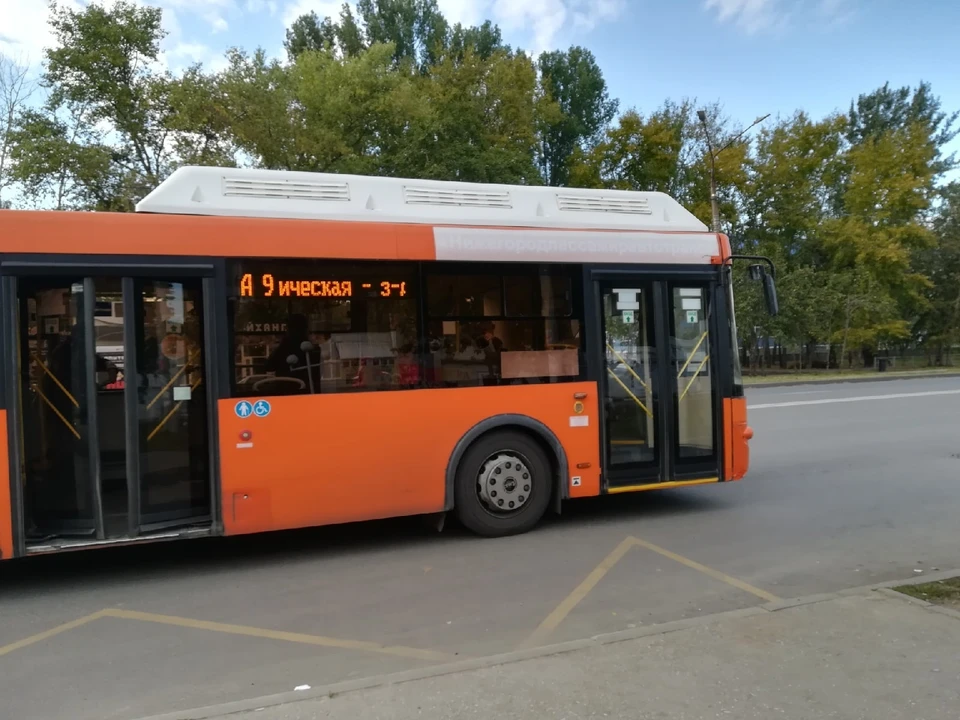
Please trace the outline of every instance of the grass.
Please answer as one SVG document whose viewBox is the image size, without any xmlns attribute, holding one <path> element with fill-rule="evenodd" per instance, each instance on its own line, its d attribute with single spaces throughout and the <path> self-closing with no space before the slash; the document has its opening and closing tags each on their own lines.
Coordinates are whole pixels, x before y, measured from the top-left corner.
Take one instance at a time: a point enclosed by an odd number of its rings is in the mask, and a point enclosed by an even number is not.
<svg viewBox="0 0 960 720">
<path fill-rule="evenodd" d="M 873 370 L 806 370 L 799 372 L 780 372 L 761 375 L 744 375 L 744 385 L 761 385 L 774 383 L 795 382 L 816 382 L 859 379 L 864 378 L 882 379 L 886 377 L 922 377 L 931 375 L 950 374 L 960 372 L 960 368 L 954 367 L 925 367 L 906 370 L 889 370 L 883 373 Z"/>
<path fill-rule="evenodd" d="M 960 576 L 946 580 L 921 584 L 902 586 L 895 588 L 898 592 L 932 603 L 960 610 Z"/>
</svg>

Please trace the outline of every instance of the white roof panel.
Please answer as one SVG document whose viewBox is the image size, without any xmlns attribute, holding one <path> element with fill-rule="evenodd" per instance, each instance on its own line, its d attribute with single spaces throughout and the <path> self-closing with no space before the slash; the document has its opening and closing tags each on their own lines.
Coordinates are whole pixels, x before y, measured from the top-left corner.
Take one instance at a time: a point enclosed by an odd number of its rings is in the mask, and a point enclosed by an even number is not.
<svg viewBox="0 0 960 720">
<path fill-rule="evenodd" d="M 137 205 L 137 212 L 245 217 L 336 220 L 478 226 L 650 231 L 706 232 L 708 228 L 674 199 L 662 193 L 466 183 L 319 173 L 189 166 L 178 169 Z"/>
</svg>

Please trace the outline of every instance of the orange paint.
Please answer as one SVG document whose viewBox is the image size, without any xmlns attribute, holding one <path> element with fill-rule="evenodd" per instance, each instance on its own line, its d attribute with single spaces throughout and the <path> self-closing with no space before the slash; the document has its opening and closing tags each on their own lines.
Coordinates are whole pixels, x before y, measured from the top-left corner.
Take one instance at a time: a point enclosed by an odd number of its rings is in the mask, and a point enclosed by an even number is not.
<svg viewBox="0 0 960 720">
<path fill-rule="evenodd" d="M 383 223 L 141 214 L 16 211 L 4 211 L 0 216 L 0 253 L 62 253 L 67 254 L 126 255 L 132 251 L 144 255 L 230 257 L 273 257 L 432 260 L 436 258 L 432 227 L 425 225 L 396 225 Z"/>
<path fill-rule="evenodd" d="M 13 527 L 13 510 L 10 491 L 9 460 L 7 442 L 7 424 L 5 411 L 0 410 L 0 438 L 4 439 L 0 445 L 0 559 L 8 559 L 12 557 L 14 550 Z"/>
<path fill-rule="evenodd" d="M 749 441 L 753 436 L 753 431 L 747 424 L 747 403 L 746 398 L 725 398 L 723 402 L 724 418 L 725 458 L 724 479 L 729 481 L 742 479 L 746 474 L 749 468 Z"/>
<path fill-rule="evenodd" d="M 581 476 L 581 486 L 569 488 L 571 497 L 599 495 L 599 445 L 597 391 L 594 383 L 572 383 L 469 388 L 272 397 L 269 417 L 240 419 L 233 411 L 238 400 L 219 400 L 222 499 L 225 534 L 237 534 L 439 512 L 444 508 L 447 465 L 458 441 L 477 423 L 495 414 L 523 414 L 542 422 L 556 435 L 566 452 L 569 475 Z M 584 415 L 590 418 L 588 427 L 569 427 L 576 392 L 586 392 Z M 590 463 L 592 469 L 575 469 L 578 463 Z M 242 436 L 245 430 L 253 435 L 247 441 Z"/>
</svg>

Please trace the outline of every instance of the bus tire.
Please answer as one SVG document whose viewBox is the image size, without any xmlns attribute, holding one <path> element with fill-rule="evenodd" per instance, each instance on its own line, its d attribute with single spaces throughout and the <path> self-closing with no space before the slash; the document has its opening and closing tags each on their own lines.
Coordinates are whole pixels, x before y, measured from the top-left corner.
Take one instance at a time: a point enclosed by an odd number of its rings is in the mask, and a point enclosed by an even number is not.
<svg viewBox="0 0 960 720">
<path fill-rule="evenodd" d="M 510 431 L 494 431 L 481 437 L 467 449 L 458 467 L 455 482 L 455 511 L 461 523 L 476 534 L 486 537 L 500 537 L 524 533 L 533 528 L 543 516 L 550 502 L 554 484 L 550 461 L 542 446 L 525 433 Z"/>
</svg>

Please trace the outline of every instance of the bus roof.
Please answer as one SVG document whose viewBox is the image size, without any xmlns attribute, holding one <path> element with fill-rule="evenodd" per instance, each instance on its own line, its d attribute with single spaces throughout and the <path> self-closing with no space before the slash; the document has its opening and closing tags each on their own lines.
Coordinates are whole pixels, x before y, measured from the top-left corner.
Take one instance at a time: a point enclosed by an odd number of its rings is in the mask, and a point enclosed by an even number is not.
<svg viewBox="0 0 960 720">
<path fill-rule="evenodd" d="M 303 219 L 500 227 L 515 227 L 672 232 L 706 232 L 708 228 L 674 199 L 664 193 L 486 184 L 302 172 L 189 166 L 178 169 L 135 206 L 137 212 L 238 217 Z"/>
</svg>

